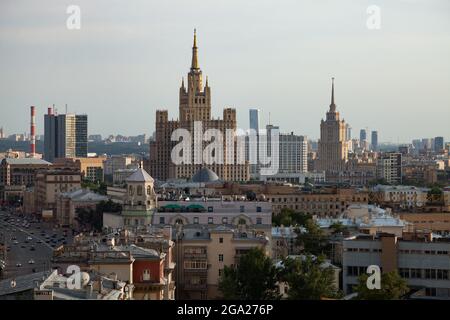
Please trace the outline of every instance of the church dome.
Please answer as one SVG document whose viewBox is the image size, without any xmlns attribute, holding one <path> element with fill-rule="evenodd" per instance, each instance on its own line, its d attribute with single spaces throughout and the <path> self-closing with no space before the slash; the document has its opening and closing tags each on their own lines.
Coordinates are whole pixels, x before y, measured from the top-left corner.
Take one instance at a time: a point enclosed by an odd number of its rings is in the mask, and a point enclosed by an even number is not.
<svg viewBox="0 0 450 320">
<path fill-rule="evenodd" d="M 197 172 L 197 174 L 196 172 L 192 178 L 192 182 L 199 183 L 204 183 L 213 182 L 219 180 L 219 178 L 215 172 L 208 168 L 204 167 Z"/>
</svg>

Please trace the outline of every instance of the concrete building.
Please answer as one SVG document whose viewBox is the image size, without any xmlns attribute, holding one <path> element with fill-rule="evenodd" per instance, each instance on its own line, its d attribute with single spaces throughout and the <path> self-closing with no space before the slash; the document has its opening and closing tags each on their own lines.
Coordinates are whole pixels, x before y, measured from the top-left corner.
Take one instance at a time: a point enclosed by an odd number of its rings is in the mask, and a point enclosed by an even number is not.
<svg viewBox="0 0 450 320">
<path fill-rule="evenodd" d="M 413 186 L 393 185 L 395 186 L 387 185 L 377 185 L 372 188 L 371 197 L 372 195 L 372 201 L 382 206 L 387 207 L 393 208 L 394 210 L 412 208 L 417 208 L 424 207 L 427 202 L 427 195 L 430 190 L 429 188 L 421 188 Z"/>
<path fill-rule="evenodd" d="M 54 113 L 53 108 L 48 108 L 48 112 L 44 117 L 44 128 L 45 132 L 44 143 L 44 159 L 50 162 L 53 162 L 55 158 L 66 158 L 87 157 L 88 149 L 88 136 L 87 132 L 88 124 L 87 115 L 63 114 L 58 115 Z"/>
<path fill-rule="evenodd" d="M 41 159 L 31 158 L 6 158 L 0 161 L 0 200 L 7 200 L 9 195 L 14 195 L 14 198 L 19 199 L 23 196 L 23 191 L 27 187 L 33 186 L 35 182 L 35 176 L 37 171 L 49 168 L 52 164 Z"/>
<path fill-rule="evenodd" d="M 402 184 L 402 153 L 385 153 L 381 157 L 377 159 L 377 176 L 379 179 L 383 179 L 389 184 Z"/>
<path fill-rule="evenodd" d="M 343 240 L 343 289 L 347 294 L 352 292 L 353 286 L 357 284 L 359 275 L 366 272 L 368 265 L 378 265 L 383 273 L 396 270 L 407 282 L 408 286 L 412 289 L 423 290 L 424 298 L 445 299 L 450 299 L 450 241 L 446 239 L 436 239 L 430 234 L 419 235 L 415 234 L 404 234 L 402 238 L 389 234 L 380 234 L 376 236 L 360 236 L 349 239 Z"/>
<path fill-rule="evenodd" d="M 77 170 L 81 173 L 83 180 L 94 182 L 103 182 L 104 178 L 104 161 L 107 157 L 88 157 L 84 158 L 58 158 L 54 160 L 53 167 L 56 168 L 68 168 Z"/>
<path fill-rule="evenodd" d="M 234 152 L 232 161 L 225 156 L 230 148 L 237 150 L 237 138 L 233 137 L 231 143 L 223 143 L 223 155 L 226 160 L 215 162 L 211 152 L 208 159 L 204 159 L 202 151 L 207 144 L 203 143 L 198 147 L 198 134 L 203 135 L 203 131 L 207 129 L 218 129 L 225 138 L 227 129 L 236 132 L 237 127 L 236 110 L 232 108 L 223 109 L 223 119 L 216 119 L 212 117 L 211 108 L 211 89 L 207 80 L 203 86 L 203 78 L 198 59 L 197 37 L 194 31 L 194 42 L 192 50 L 192 61 L 190 70 L 188 74 L 186 87 L 183 79 L 179 93 L 179 120 L 169 120 L 168 110 L 156 110 L 156 131 L 154 140 L 150 142 L 150 149 L 149 172 L 155 179 L 165 181 L 171 178 L 190 178 L 201 168 L 206 166 L 215 172 L 222 180 L 241 181 L 246 181 L 250 179 L 249 163 L 245 161 L 245 152 Z M 192 141 L 190 149 L 183 152 L 184 161 L 180 164 L 173 163 L 171 155 L 173 147 L 179 143 L 171 140 L 172 132 L 179 128 L 186 129 L 190 134 Z M 194 133 L 194 128 L 198 128 L 201 124 L 202 130 L 197 129 Z M 241 153 L 242 159 L 237 155 Z"/>
<path fill-rule="evenodd" d="M 97 204 L 102 201 L 108 201 L 108 197 L 93 192 L 88 189 L 79 189 L 71 192 L 67 192 L 59 194 L 56 198 L 56 219 L 57 223 L 61 226 L 73 228 L 79 230 L 79 226 L 77 220 L 77 209 L 80 208 L 91 209 L 95 210 Z"/>
<path fill-rule="evenodd" d="M 371 148 L 373 151 L 377 151 L 378 149 L 378 131 L 372 131 L 371 134 Z"/>
<path fill-rule="evenodd" d="M 326 115 L 326 120 L 321 120 L 320 133 L 320 139 L 318 143 L 318 154 L 317 171 L 343 171 L 348 158 L 348 145 L 346 139 L 347 134 L 346 131 L 346 124 L 344 120 L 340 120 L 339 112 L 336 111 L 336 106 L 334 98 L 334 79 L 333 77 L 332 88 L 331 102 L 329 110 Z"/>
<path fill-rule="evenodd" d="M 121 170 L 128 169 L 131 164 L 135 161 L 135 158 L 131 156 L 121 155 L 113 155 L 104 160 L 104 174 L 107 175 L 113 175 L 116 170 Z"/>
<path fill-rule="evenodd" d="M 34 190 L 35 195 L 34 198 L 37 214 L 44 214 L 50 215 L 51 212 L 51 217 L 49 216 L 46 218 L 56 218 L 56 212 L 57 198 L 60 194 L 77 190 L 81 188 L 81 176 L 80 172 L 76 170 L 60 169 L 53 169 L 49 170 L 44 170 L 37 172 Z"/>
<path fill-rule="evenodd" d="M 216 299 L 221 297 L 221 293 L 218 289 L 219 280 L 223 272 L 224 267 L 238 264 L 240 257 L 248 252 L 251 248 L 261 248 L 267 256 L 271 256 L 270 239 L 256 230 L 249 228 L 231 228 L 227 226 L 218 226 L 210 229 L 199 226 L 191 226 L 193 227 L 179 225 L 174 238 L 176 242 L 175 249 L 175 254 L 177 266 L 176 271 L 177 295 L 176 299 Z"/>
<path fill-rule="evenodd" d="M 295 211 L 320 216 L 318 217 L 332 216 L 336 217 L 343 213 L 351 204 L 368 204 L 369 196 L 367 192 L 357 190 L 353 188 L 329 188 L 321 190 L 300 192 L 288 194 L 278 193 L 280 194 L 267 195 L 272 204 L 272 209 L 274 214 L 280 213 L 283 208 L 291 209 Z"/>
<path fill-rule="evenodd" d="M 444 139 L 441 135 L 440 137 L 435 137 L 434 140 L 434 151 L 437 152 L 442 152 L 444 149 Z"/>
<path fill-rule="evenodd" d="M 270 202 L 264 201 L 236 201 L 219 198 L 210 198 L 204 197 L 199 199 L 191 198 L 187 201 L 159 201 L 157 210 L 154 215 L 152 224 L 159 225 L 170 225 L 175 226 L 176 224 L 191 225 L 202 225 L 209 226 L 228 225 L 237 226 L 242 224 L 257 227 L 261 229 L 265 229 L 267 233 L 270 233 L 272 212 L 272 208 Z"/>
</svg>

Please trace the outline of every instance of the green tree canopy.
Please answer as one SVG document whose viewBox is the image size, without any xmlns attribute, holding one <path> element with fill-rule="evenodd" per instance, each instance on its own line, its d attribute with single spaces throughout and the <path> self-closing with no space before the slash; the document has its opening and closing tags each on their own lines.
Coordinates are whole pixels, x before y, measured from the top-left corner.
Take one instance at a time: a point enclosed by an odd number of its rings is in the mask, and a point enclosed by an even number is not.
<svg viewBox="0 0 450 320">
<path fill-rule="evenodd" d="M 280 281 L 283 281 L 287 283 L 289 288 L 287 293 L 289 299 L 298 300 L 302 300 L 306 299 L 313 300 L 318 300 L 322 298 L 338 298 L 342 296 L 342 294 L 337 288 L 335 284 L 334 270 L 331 266 L 327 267 L 322 264 L 326 261 L 323 256 L 316 257 L 311 255 L 307 255 L 303 257 L 295 259 L 288 258 L 283 261 L 283 267 L 280 271 L 279 276 Z"/>
<path fill-rule="evenodd" d="M 370 275 L 364 274 L 360 275 L 357 286 L 355 286 L 355 290 L 358 294 L 356 299 L 361 300 L 395 300 L 399 299 L 409 291 L 407 284 L 405 279 L 401 278 L 397 271 L 393 271 L 386 273 L 381 274 L 381 289 L 369 289 L 367 285 L 367 280 Z"/>
<path fill-rule="evenodd" d="M 260 300 L 270 300 L 279 298 L 277 283 L 277 270 L 270 257 L 267 257 L 261 249 L 254 248 L 241 257 L 237 266 L 225 266 L 224 270 L 219 282 L 219 290 L 222 292 L 224 299 Z"/>
</svg>

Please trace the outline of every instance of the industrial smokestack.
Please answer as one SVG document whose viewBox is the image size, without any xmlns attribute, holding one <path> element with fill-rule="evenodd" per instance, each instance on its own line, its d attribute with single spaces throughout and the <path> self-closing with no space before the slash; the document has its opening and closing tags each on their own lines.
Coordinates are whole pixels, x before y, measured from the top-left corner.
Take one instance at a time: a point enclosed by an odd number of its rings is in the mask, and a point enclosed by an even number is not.
<svg viewBox="0 0 450 320">
<path fill-rule="evenodd" d="M 53 114 L 53 110 L 52 107 L 48 107 L 48 115 L 52 115 Z"/>
<path fill-rule="evenodd" d="M 30 107 L 31 114 L 30 133 L 30 155 L 33 159 L 35 157 L 36 149 L 35 142 L 36 144 L 35 131 L 35 125 L 36 127 L 35 120 L 35 107 L 33 106 Z"/>
</svg>

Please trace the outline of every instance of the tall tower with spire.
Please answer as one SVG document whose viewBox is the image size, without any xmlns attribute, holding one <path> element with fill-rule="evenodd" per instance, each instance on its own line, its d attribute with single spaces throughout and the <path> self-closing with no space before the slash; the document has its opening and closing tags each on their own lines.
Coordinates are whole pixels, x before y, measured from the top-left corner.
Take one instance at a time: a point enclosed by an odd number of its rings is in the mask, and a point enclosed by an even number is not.
<svg viewBox="0 0 450 320">
<path fill-rule="evenodd" d="M 339 112 L 336 109 L 334 89 L 334 78 L 332 78 L 331 101 L 328 112 L 326 114 L 326 120 L 322 119 L 320 127 L 320 139 L 318 143 L 318 156 L 317 169 L 322 171 L 335 172 L 345 170 L 345 166 L 348 160 L 348 145 L 346 139 L 346 125 L 344 120 L 340 120 Z"/>
<path fill-rule="evenodd" d="M 197 41 L 197 37 L 196 30 L 194 30 L 194 37 L 192 51 L 192 58 L 191 67 L 187 77 L 187 89 L 185 86 L 183 78 L 180 90 L 179 99 L 179 107 L 180 123 L 186 123 L 192 121 L 207 121 L 211 119 L 211 92 L 207 79 L 204 87 L 203 84 L 203 76 L 199 65 Z"/>
<path fill-rule="evenodd" d="M 182 78 L 179 93 L 179 120 L 169 120 L 168 110 L 156 110 L 155 138 L 150 142 L 150 159 L 148 165 L 148 170 L 155 179 L 164 180 L 175 178 L 184 178 L 189 179 L 203 167 L 207 167 L 216 173 L 222 180 L 235 181 L 245 181 L 250 179 L 249 163 L 242 164 L 237 162 L 237 152 L 234 152 L 235 162 L 231 164 L 225 163 L 196 163 L 194 152 L 198 152 L 194 137 L 194 122 L 201 122 L 203 129 L 219 129 L 224 137 L 228 129 L 237 130 L 236 110 L 232 108 L 223 108 L 223 119 L 212 118 L 211 105 L 211 90 L 209 86 L 207 77 L 204 85 L 202 71 L 200 67 L 197 40 L 197 33 L 194 29 L 191 65 L 186 80 Z M 179 128 L 187 129 L 191 133 L 192 143 L 191 162 L 176 165 L 172 162 L 171 155 L 172 148 L 179 142 L 171 141 L 172 132 Z M 227 143 L 223 143 L 223 155 L 226 154 Z M 201 152 L 210 143 L 205 141 Z M 207 162 L 204 157 L 202 162 Z M 234 149 L 236 151 L 236 140 Z"/>
</svg>

